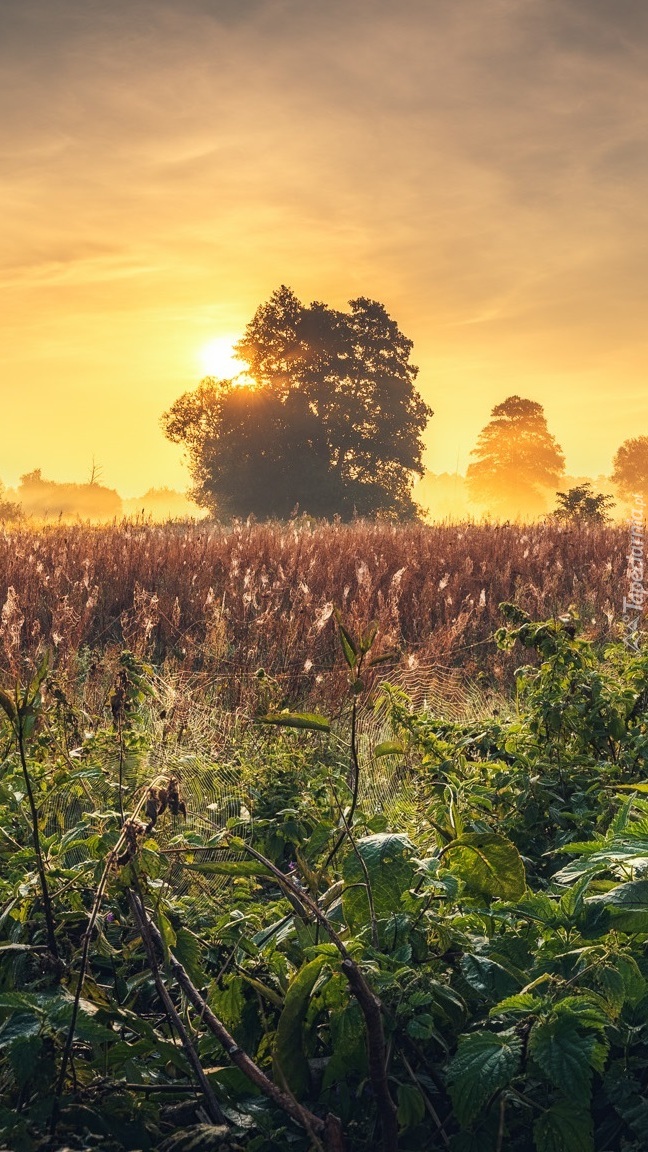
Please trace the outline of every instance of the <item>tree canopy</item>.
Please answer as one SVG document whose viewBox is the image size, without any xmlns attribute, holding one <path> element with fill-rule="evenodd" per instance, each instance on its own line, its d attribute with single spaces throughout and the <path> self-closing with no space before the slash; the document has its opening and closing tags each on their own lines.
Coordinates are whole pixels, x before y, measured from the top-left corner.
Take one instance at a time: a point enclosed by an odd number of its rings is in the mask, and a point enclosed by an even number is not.
<svg viewBox="0 0 648 1152">
<path fill-rule="evenodd" d="M 536 402 L 514 395 L 492 408 L 490 421 L 480 433 L 476 447 L 471 454 L 475 459 L 468 467 L 466 477 L 471 499 L 504 515 L 521 514 L 539 515 L 546 510 L 548 496 L 556 487 L 564 472 L 565 460 L 562 451 L 548 430 L 543 408 Z"/>
<path fill-rule="evenodd" d="M 595 493 L 591 483 L 586 482 L 580 485 L 570 488 L 567 492 L 556 492 L 557 508 L 552 512 L 555 517 L 564 521 L 578 524 L 587 523 L 606 523 L 610 518 L 608 510 L 614 506 L 614 500 L 610 495 L 602 493 Z"/>
<path fill-rule="evenodd" d="M 616 485 L 621 495 L 629 499 L 638 494 L 648 498 L 648 436 L 644 435 L 626 440 L 618 449 L 613 460 L 613 467 L 612 480 Z"/>
<path fill-rule="evenodd" d="M 350 312 L 339 311 L 317 301 L 305 307 L 290 289 L 283 285 L 257 311 L 235 351 L 248 368 L 244 376 L 235 380 L 203 379 L 195 391 L 183 394 L 163 416 L 163 427 L 170 440 L 186 445 L 194 485 L 192 495 L 196 501 L 222 517 L 253 514 L 260 518 L 289 516 L 296 506 L 314 516 L 383 514 L 404 519 L 417 513 L 410 491 L 414 474 L 422 474 L 422 434 L 432 413 L 414 387 L 418 370 L 410 361 L 412 346 L 381 303 L 363 297 L 350 302 Z"/>
</svg>

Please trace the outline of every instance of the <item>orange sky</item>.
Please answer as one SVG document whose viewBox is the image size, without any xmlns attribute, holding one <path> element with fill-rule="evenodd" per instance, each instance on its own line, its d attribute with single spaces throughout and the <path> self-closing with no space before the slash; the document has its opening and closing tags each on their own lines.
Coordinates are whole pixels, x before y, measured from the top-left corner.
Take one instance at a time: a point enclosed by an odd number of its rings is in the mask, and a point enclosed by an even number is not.
<svg viewBox="0 0 648 1152">
<path fill-rule="evenodd" d="M 240 333 L 256 308 L 282 282 L 304 300 L 321 299 L 338 308 L 358 294 L 380 299 L 414 342 L 421 392 L 435 410 L 426 462 L 435 471 L 462 469 L 492 406 L 514 391 L 542 402 L 572 474 L 608 472 L 613 453 L 625 437 L 648 433 L 648 71 L 648 5 L 639 0 L 278 0 L 5 0 L 0 3 L 0 217 L 2 229 L 0 280 L 1 479 L 8 485 L 38 466 L 51 479 L 84 481 L 95 457 L 105 482 L 130 496 L 154 485 L 187 486 L 180 450 L 163 440 L 160 413 L 202 375 L 201 348 L 213 338 Z"/>
</svg>

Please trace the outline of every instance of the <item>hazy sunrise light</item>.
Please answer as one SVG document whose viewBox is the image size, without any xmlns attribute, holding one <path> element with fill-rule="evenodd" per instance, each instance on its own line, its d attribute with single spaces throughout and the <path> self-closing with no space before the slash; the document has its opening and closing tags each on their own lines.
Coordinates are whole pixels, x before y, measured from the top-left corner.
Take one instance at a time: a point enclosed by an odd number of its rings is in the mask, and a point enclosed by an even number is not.
<svg viewBox="0 0 648 1152">
<path fill-rule="evenodd" d="M 2 211 L 4 240 L 0 286 L 0 355 L 4 427 L 26 431 L 5 439 L 0 477 L 9 486 L 37 467 L 51 480 L 84 482 L 95 458 L 106 482 L 128 497 L 161 485 L 185 491 L 189 479 L 181 450 L 160 432 L 160 414 L 204 376 L 238 373 L 230 345 L 279 284 L 289 285 L 303 302 L 323 301 L 340 310 L 360 295 L 381 301 L 412 342 L 420 393 L 435 413 L 425 434 L 427 469 L 462 474 L 492 408 L 514 394 L 540 403 L 572 476 L 610 474 L 613 455 L 626 438 L 648 433 L 648 334 L 646 329 L 648 177 L 646 132 L 648 7 L 633 0 L 401 0 L 329 0 L 323 5 L 290 0 L 115 0 L 109 5 L 78 0 L 25 0 L 0 4 Z"/>
</svg>

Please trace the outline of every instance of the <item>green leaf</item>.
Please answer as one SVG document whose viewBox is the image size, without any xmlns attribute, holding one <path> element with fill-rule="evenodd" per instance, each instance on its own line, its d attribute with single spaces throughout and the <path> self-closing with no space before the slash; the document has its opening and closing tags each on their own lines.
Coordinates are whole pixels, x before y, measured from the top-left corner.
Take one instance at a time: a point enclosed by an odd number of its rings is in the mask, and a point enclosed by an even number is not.
<svg viewBox="0 0 648 1152">
<path fill-rule="evenodd" d="M 165 957 L 168 961 L 169 955 L 169 949 L 174 947 L 176 943 L 176 935 L 169 919 L 161 909 L 158 909 L 156 914 L 157 924 L 162 940 Z"/>
<path fill-rule="evenodd" d="M 610 1014 L 615 1018 L 619 1015 L 626 997 L 625 984 L 623 976 L 619 970 L 611 965 L 601 965 L 594 970 L 593 978 L 601 994 L 609 1006 Z"/>
<path fill-rule="evenodd" d="M 366 632 L 361 636 L 360 643 L 360 649 L 363 654 L 365 654 L 369 652 L 377 635 L 379 626 L 377 622 L 372 622 Z"/>
<path fill-rule="evenodd" d="M 460 1124 L 465 1125 L 471 1122 L 494 1093 L 508 1085 L 519 1069 L 522 1050 L 522 1040 L 513 1033 L 493 1033 L 485 1030 L 460 1038 L 458 1049 L 447 1070 L 447 1079 L 455 1113 Z"/>
<path fill-rule="evenodd" d="M 371 836 L 361 838 L 356 843 L 357 850 L 366 868 L 371 886 L 375 913 L 377 920 L 385 920 L 401 910 L 400 897 L 410 886 L 414 877 L 413 845 L 405 834 L 377 833 Z M 369 905 L 364 871 L 355 852 L 350 852 L 344 860 L 342 872 L 346 886 L 342 895 L 343 917 L 353 933 L 369 923 Z"/>
<path fill-rule="evenodd" d="M 589 907 L 603 907 L 608 910 L 612 918 L 611 927 L 619 931 L 630 933 L 648 933 L 648 880 L 640 880 L 622 884 L 601 895 L 588 898 L 586 902 Z"/>
<path fill-rule="evenodd" d="M 346 662 L 350 669 L 354 669 L 356 665 L 359 654 L 359 648 L 351 634 L 342 622 L 341 615 L 337 608 L 335 614 L 338 625 L 341 644 Z"/>
<path fill-rule="evenodd" d="M 176 934 L 176 942 L 173 950 L 176 957 L 186 970 L 191 980 L 200 987 L 209 982 L 201 965 L 201 942 L 195 934 L 185 927 L 180 927 Z"/>
<path fill-rule="evenodd" d="M 317 714 L 305 713 L 291 713 L 287 711 L 278 713 L 271 713 L 259 718 L 261 723 L 321 732 L 329 732 L 331 727 L 330 722 L 325 718 Z"/>
<path fill-rule="evenodd" d="M 535 996 L 531 993 L 520 993 L 508 997 L 502 1000 L 488 1012 L 491 1019 L 503 1016 L 511 1016 L 523 1018 L 536 1013 L 542 1009 L 545 1002 L 542 998 Z"/>
<path fill-rule="evenodd" d="M 310 1086 L 310 1076 L 304 1043 L 304 1023 L 313 989 L 326 961 L 325 957 L 319 956 L 303 965 L 290 983 L 275 1035 L 273 1049 L 273 1074 L 276 1082 L 289 1088 L 299 1099 L 308 1093 Z"/>
<path fill-rule="evenodd" d="M 31 1013 L 19 1012 L 10 1017 L 0 1028 L 0 1048 L 12 1045 L 16 1040 L 35 1036 L 39 1033 L 41 1026 L 41 1021 Z"/>
<path fill-rule="evenodd" d="M 376 746 L 373 750 L 373 755 L 376 759 L 390 755 L 402 755 L 404 751 L 403 746 L 399 741 L 384 741 Z"/>
<path fill-rule="evenodd" d="M 567 1014 L 535 1024 L 530 1033 L 528 1049 L 535 1062 L 550 1082 L 575 1100 L 577 1104 L 589 1101 L 593 1069 L 602 1069 L 607 1050 L 594 1033 L 584 1034 L 579 1030 L 576 1020 Z"/>
<path fill-rule="evenodd" d="M 228 1028 L 234 1029 L 240 1025 L 243 1011 L 245 1006 L 244 989 L 244 981 L 240 976 L 231 975 L 224 978 L 222 988 L 212 987 L 208 999 L 210 1005 Z"/>
<path fill-rule="evenodd" d="M 498 897 L 505 900 L 516 900 L 522 897 L 526 889 L 526 881 L 524 865 L 517 849 L 508 839 L 495 833 L 467 833 L 449 844 L 441 851 L 449 868 L 461 878 L 469 889 L 487 897 Z"/>
<path fill-rule="evenodd" d="M 43 1039 L 37 1035 L 24 1035 L 15 1039 L 9 1048 L 9 1059 L 17 1083 L 21 1088 L 28 1083 L 38 1072 L 38 1059 L 43 1049 Z"/>
<path fill-rule="evenodd" d="M 566 1100 L 553 1105 L 538 1118 L 533 1128 L 536 1152 L 594 1152 L 593 1123 L 589 1110 L 576 1107 L 573 1102 Z"/>
<path fill-rule="evenodd" d="M 6 714 L 12 725 L 15 724 L 17 717 L 15 705 L 8 694 L 2 690 L 0 690 L 0 706 Z"/>
<path fill-rule="evenodd" d="M 465 954 L 461 961 L 461 971 L 464 978 L 469 985 L 482 996 L 494 1001 L 501 1001 L 514 995 L 519 989 L 522 982 L 518 977 L 499 963 L 488 958 L 472 954 Z"/>
<path fill-rule="evenodd" d="M 634 1005 L 641 1001 L 646 994 L 646 980 L 642 974 L 636 961 L 632 956 L 623 954 L 609 958 L 620 973 L 624 982 L 625 998 L 629 1004 Z"/>
<path fill-rule="evenodd" d="M 425 1103 L 420 1091 L 414 1085 L 402 1084 L 398 1087 L 397 1097 L 398 1101 L 397 1114 L 398 1123 L 401 1129 L 414 1127 L 422 1122 L 425 1117 Z"/>
</svg>

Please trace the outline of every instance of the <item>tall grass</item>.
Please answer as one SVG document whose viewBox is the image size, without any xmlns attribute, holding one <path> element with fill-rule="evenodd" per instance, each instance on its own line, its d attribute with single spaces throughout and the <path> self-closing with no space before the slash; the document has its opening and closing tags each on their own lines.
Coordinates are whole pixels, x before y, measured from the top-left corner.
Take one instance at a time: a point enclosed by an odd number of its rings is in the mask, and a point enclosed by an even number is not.
<svg viewBox="0 0 648 1152">
<path fill-rule="evenodd" d="M 501 622 L 497 605 L 511 599 L 541 618 L 575 606 L 597 636 L 612 634 L 620 612 L 625 580 L 627 533 L 623 527 L 566 528 L 560 525 L 394 525 L 360 521 L 351 525 L 295 523 L 237 524 L 229 530 L 208 523 L 154 525 L 129 523 L 98 527 L 5 528 L 0 534 L 0 667 L 7 673 L 46 646 L 54 650 L 61 669 L 116 645 L 126 645 L 158 666 L 227 677 L 234 697 L 260 668 L 280 680 L 288 697 L 298 696 L 318 682 L 338 660 L 333 607 L 339 607 L 351 629 L 378 620 L 384 647 L 402 646 L 414 659 L 465 668 L 469 673 L 486 668 L 497 679 L 509 674 L 489 639 Z"/>
</svg>

